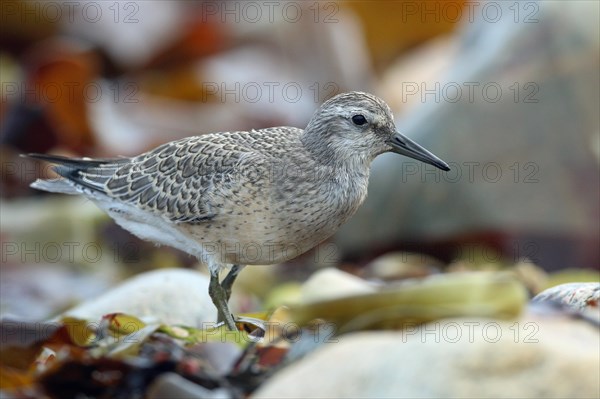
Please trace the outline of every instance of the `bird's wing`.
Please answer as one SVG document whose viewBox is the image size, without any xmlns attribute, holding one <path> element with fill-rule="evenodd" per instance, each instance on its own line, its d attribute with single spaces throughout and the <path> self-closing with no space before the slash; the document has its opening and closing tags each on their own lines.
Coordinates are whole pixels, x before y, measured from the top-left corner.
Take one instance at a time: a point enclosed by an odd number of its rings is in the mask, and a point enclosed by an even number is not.
<svg viewBox="0 0 600 399">
<path fill-rule="evenodd" d="M 226 201 L 235 201 L 235 196 L 243 185 L 248 182 L 247 172 L 249 168 L 256 170 L 264 166 L 263 155 L 251 152 L 230 136 L 207 135 L 192 137 L 165 144 L 151 151 L 134 158 L 128 163 L 121 165 L 105 183 L 104 192 L 111 197 L 160 215 L 178 223 L 198 223 L 208 221 L 221 213 Z"/>
<path fill-rule="evenodd" d="M 99 195 L 106 196 L 120 202 L 131 204 L 177 223 L 199 223 L 212 219 L 228 209 L 228 205 L 241 205 L 242 196 L 254 199 L 261 187 L 270 185 L 269 175 L 274 164 L 280 161 L 276 158 L 281 149 L 281 140 L 292 135 L 299 135 L 303 130 L 289 127 L 280 127 L 247 132 L 229 132 L 190 137 L 164 144 L 148 152 L 133 158 L 91 159 L 75 159 L 56 156 L 33 154 L 28 156 L 56 164 L 54 170 L 64 179 L 52 180 L 38 180 L 31 186 L 42 190 L 72 194 Z M 268 187 L 262 187 L 267 193 Z"/>
</svg>

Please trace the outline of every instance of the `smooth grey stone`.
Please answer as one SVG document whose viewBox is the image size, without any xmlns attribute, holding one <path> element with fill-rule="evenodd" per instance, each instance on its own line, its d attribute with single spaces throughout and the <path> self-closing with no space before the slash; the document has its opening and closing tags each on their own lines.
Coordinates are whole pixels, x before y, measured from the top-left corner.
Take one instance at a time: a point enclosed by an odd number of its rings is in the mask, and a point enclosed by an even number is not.
<svg viewBox="0 0 600 399">
<path fill-rule="evenodd" d="M 355 333 L 340 337 L 339 343 L 326 344 L 304 358 L 277 373 L 254 394 L 252 398 L 287 398 L 308 397 L 331 398 L 452 398 L 460 397 L 500 398 L 580 398 L 597 397 L 600 390 L 600 335 L 598 329 L 589 323 L 564 316 L 545 317 L 529 313 L 519 319 L 510 321 L 487 319 L 446 319 L 399 331 L 380 331 Z"/>
<path fill-rule="evenodd" d="M 120 312 L 141 318 L 153 320 L 163 324 L 172 325 L 178 324 L 191 327 L 201 327 L 206 323 L 212 324 L 216 322 L 217 312 L 208 293 L 208 277 L 194 270 L 175 269 L 161 269 L 140 274 L 124 282 L 100 296 L 89 300 L 65 312 L 64 315 L 87 320 L 99 319 L 106 314 Z"/>
</svg>

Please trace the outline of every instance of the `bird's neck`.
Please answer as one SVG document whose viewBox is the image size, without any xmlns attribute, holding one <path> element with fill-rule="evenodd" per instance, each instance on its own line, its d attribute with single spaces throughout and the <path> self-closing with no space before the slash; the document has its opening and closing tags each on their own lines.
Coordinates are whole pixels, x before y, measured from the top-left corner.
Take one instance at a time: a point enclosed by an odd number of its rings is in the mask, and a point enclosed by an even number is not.
<svg viewBox="0 0 600 399">
<path fill-rule="evenodd" d="M 300 141 L 313 162 L 319 165 L 329 169 L 334 173 L 345 172 L 351 175 L 358 174 L 362 175 L 364 174 L 368 175 L 371 163 L 373 158 L 370 154 L 359 151 L 353 151 L 350 149 L 323 139 L 316 135 L 304 133 L 300 138 Z"/>
</svg>

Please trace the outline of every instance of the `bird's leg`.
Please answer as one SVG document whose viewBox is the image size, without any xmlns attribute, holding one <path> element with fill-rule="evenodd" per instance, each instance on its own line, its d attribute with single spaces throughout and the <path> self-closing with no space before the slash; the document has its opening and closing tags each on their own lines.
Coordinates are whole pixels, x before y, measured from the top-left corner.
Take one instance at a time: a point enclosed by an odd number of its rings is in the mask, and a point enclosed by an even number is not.
<svg viewBox="0 0 600 399">
<path fill-rule="evenodd" d="M 243 265 L 232 265 L 231 269 L 221 283 L 221 287 L 224 289 L 226 301 L 229 301 L 230 295 L 231 297 L 231 292 L 232 286 L 239 273 L 244 267 Z"/>
<path fill-rule="evenodd" d="M 218 312 L 218 322 L 224 321 L 229 330 L 236 331 L 237 329 L 234 319 L 228 307 L 228 297 L 223 286 L 219 282 L 219 276 L 218 269 L 210 271 L 209 294 Z"/>
</svg>

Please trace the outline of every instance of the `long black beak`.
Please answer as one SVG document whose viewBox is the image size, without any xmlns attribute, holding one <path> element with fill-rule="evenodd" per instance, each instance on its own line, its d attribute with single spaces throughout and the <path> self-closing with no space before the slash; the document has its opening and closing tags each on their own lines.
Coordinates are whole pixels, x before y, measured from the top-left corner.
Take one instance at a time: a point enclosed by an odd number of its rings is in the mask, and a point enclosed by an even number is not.
<svg viewBox="0 0 600 399">
<path fill-rule="evenodd" d="M 413 158 L 437 167 L 445 171 L 449 171 L 450 169 L 448 165 L 442 160 L 418 144 L 398 132 L 396 132 L 391 138 L 389 142 L 393 152 Z"/>
</svg>

